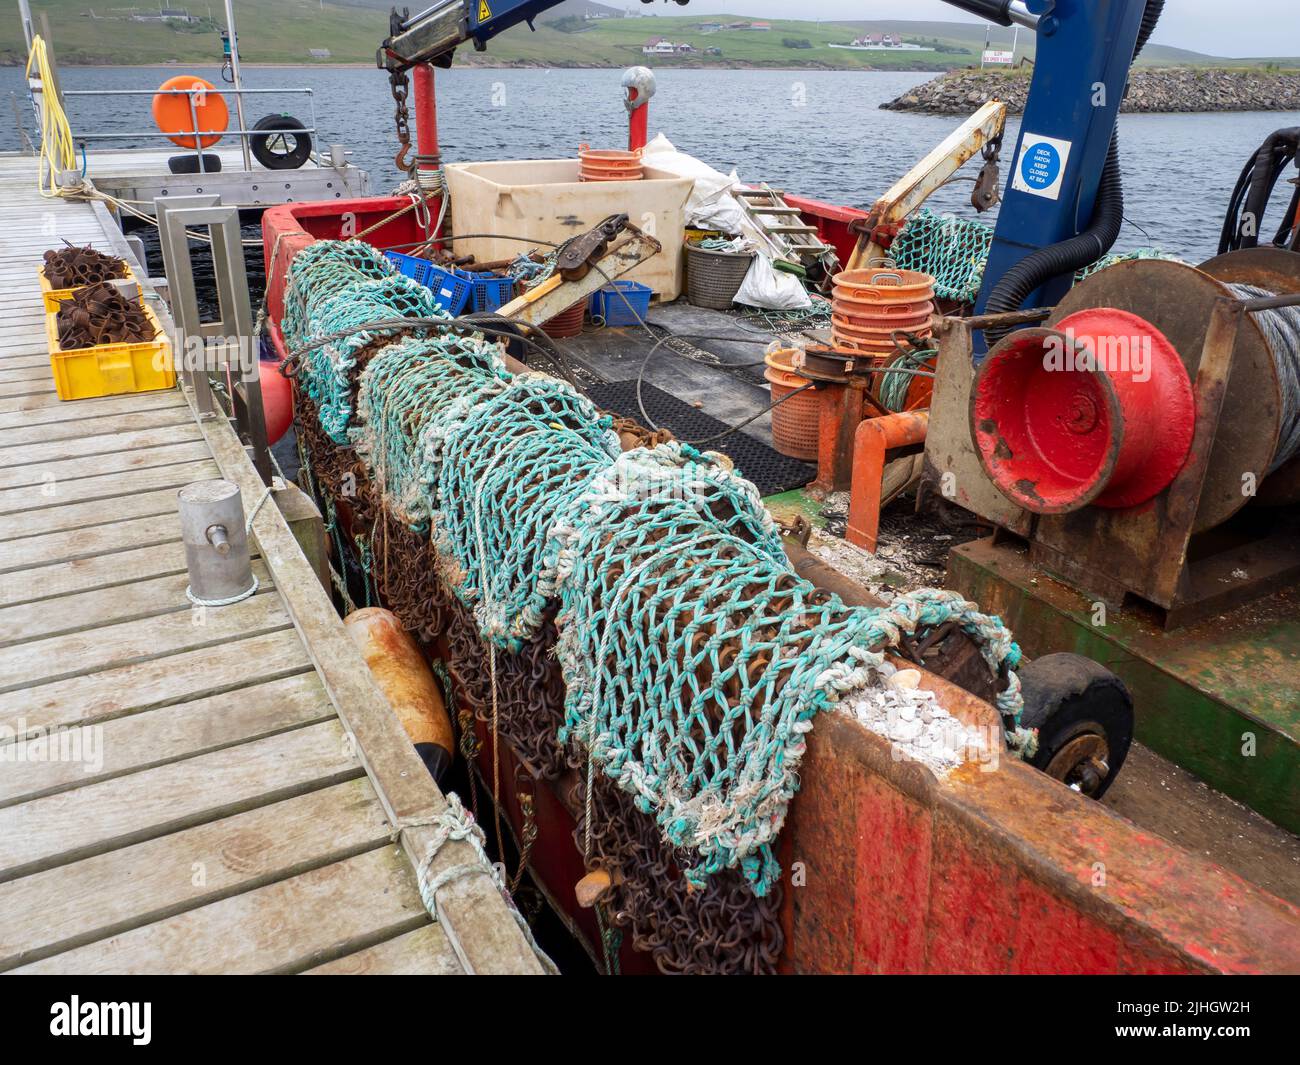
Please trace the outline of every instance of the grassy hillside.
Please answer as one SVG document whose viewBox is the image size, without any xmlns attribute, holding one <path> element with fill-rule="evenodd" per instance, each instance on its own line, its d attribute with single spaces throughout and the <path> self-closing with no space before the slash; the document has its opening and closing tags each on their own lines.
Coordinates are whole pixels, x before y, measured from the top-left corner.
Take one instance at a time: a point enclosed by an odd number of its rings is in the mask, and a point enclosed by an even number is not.
<svg viewBox="0 0 1300 1065">
<path fill-rule="evenodd" d="M 709 15 L 706 8 L 686 13 L 660 14 L 661 4 L 642 8 L 631 17 L 584 21 L 580 13 L 599 4 L 568 0 L 539 19 L 536 32 L 518 26 L 490 43 L 486 54 L 464 48 L 457 54 L 458 63 L 560 66 L 620 66 L 647 61 L 652 66 L 733 66 L 937 70 L 976 64 L 985 39 L 981 25 L 941 22 L 811 22 L 771 19 L 771 31 L 731 30 L 709 33 L 698 30 L 698 23 L 745 21 L 740 15 Z M 220 18 L 221 6 L 204 0 L 188 3 L 188 10 L 203 20 L 192 25 L 133 22 L 126 7 L 90 7 L 86 0 L 33 0 L 34 11 L 47 13 L 59 62 L 135 64 L 214 61 L 220 56 L 219 25 L 207 17 L 210 10 Z M 310 63 L 309 49 L 329 49 L 331 62 L 372 63 L 376 46 L 387 33 L 388 0 L 242 0 L 237 4 L 242 56 L 247 63 Z M 932 52 L 857 52 L 828 48 L 869 31 L 899 32 L 905 39 L 933 47 Z M 1158 64 L 1235 66 L 1263 65 L 1268 60 L 1227 60 L 1153 44 L 1144 61 Z M 16 64 L 23 60 L 17 16 L 0 5 L 0 63 Z M 692 45 L 697 55 L 643 58 L 640 46 L 652 36 Z M 994 43 L 1010 47 L 1010 32 L 999 30 Z M 721 56 L 702 55 L 707 47 L 721 48 Z M 1022 45 L 1033 44 L 1030 34 L 1021 34 Z M 1280 65 L 1297 66 L 1295 60 L 1277 60 Z"/>
</svg>

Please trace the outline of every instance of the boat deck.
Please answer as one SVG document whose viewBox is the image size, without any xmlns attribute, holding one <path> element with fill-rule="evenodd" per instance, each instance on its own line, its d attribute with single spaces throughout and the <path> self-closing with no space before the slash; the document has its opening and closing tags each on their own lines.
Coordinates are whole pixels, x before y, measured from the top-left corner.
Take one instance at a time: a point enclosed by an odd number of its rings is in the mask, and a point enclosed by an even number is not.
<svg viewBox="0 0 1300 1065">
<path fill-rule="evenodd" d="M 573 364 L 599 382 L 642 380 L 727 424 L 736 425 L 769 407 L 771 400 L 763 380 L 762 354 L 775 335 L 758 322 L 746 321 L 733 314 L 697 308 L 682 301 L 653 306 L 648 318 L 651 328 L 588 328 L 579 336 L 556 342 Z M 1300 837 L 1196 779 L 1192 774 L 1135 741 L 1129 760 L 1102 803 L 1146 830 L 1200 853 L 1293 904 L 1300 904 Z M 821 535 L 823 501 L 797 490 L 766 501 L 782 520 L 797 512 L 810 519 L 816 530 L 810 546 L 826 560 L 860 583 L 887 590 L 943 583 L 943 570 L 934 567 L 934 558 L 945 558 L 950 546 L 978 535 L 977 525 L 965 529 L 933 526 L 939 537 L 909 515 L 901 522 L 882 525 L 880 553 L 871 557 L 839 539 Z M 764 413 L 739 431 L 767 446 L 772 445 L 771 418 Z M 893 515 L 906 514 L 910 499 L 891 503 Z M 806 339 L 825 339 L 814 330 L 798 330 Z M 1160 708 L 1138 706 L 1139 714 L 1151 714 Z M 619 412 L 638 416 L 635 408 Z M 667 335 L 674 343 L 657 343 Z"/>
<path fill-rule="evenodd" d="M 32 157 L 0 157 L 0 759 L 0 971 L 94 973 L 179 972 L 393 972 L 538 971 L 541 966 L 484 866 L 438 890 L 436 922 L 421 899 L 416 870 L 434 852 L 429 872 L 476 860 L 466 843 L 439 844 L 434 822 L 448 808 L 379 693 L 276 505 L 262 506 L 253 525 L 259 593 L 233 607 L 191 609 L 174 496 L 189 481 L 222 476 L 240 483 L 247 510 L 261 496 L 261 484 L 234 434 L 222 420 L 200 422 L 182 389 L 60 403 L 50 373 L 36 268 L 44 250 L 66 240 L 122 254 L 126 245 L 103 206 L 40 198 Z"/>
</svg>

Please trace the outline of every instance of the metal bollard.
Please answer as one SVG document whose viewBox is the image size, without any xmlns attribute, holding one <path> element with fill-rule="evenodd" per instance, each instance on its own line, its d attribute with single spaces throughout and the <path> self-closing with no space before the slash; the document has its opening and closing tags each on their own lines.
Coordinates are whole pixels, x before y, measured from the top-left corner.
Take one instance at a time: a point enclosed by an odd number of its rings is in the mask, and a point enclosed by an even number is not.
<svg viewBox="0 0 1300 1065">
<path fill-rule="evenodd" d="M 227 480 L 214 479 L 194 482 L 179 490 L 178 497 L 182 536 L 185 547 L 189 581 L 186 595 L 195 605 L 212 606 L 227 605 L 251 596 L 257 589 L 258 583 L 251 570 L 244 511 L 239 486 Z"/>
</svg>

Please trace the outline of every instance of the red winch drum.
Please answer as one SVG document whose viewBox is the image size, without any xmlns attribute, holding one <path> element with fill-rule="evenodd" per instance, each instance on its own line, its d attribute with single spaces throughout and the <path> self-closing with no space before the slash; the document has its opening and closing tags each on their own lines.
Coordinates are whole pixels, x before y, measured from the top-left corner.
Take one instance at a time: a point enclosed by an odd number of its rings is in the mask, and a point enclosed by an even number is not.
<svg viewBox="0 0 1300 1065">
<path fill-rule="evenodd" d="M 1036 514 L 1069 513 L 1091 504 L 1111 508 L 1133 507 L 1153 499 L 1172 482 L 1186 459 L 1196 422 L 1193 388 L 1181 358 L 1162 332 L 1139 316 L 1112 308 L 1095 308 L 1068 316 L 1054 329 L 1024 329 L 1011 334 L 994 347 L 978 371 L 971 393 L 970 428 L 982 465 L 997 489 L 1018 505 Z"/>
</svg>

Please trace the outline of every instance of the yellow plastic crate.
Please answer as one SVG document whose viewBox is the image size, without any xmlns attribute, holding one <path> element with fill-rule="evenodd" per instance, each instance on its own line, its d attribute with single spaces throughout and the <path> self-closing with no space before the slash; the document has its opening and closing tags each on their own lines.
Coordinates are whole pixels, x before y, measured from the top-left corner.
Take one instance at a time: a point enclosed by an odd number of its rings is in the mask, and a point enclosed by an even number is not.
<svg viewBox="0 0 1300 1065">
<path fill-rule="evenodd" d="M 64 352 L 59 346 L 56 313 L 46 313 L 46 330 L 56 391 L 61 400 L 73 400 L 127 393 L 159 390 L 175 386 L 175 375 L 171 347 L 154 311 L 145 303 L 142 308 L 156 332 L 155 340 L 101 345 Z"/>
<path fill-rule="evenodd" d="M 58 289 L 52 288 L 44 273 L 44 265 L 36 267 L 40 284 L 46 313 L 58 312 L 60 301 L 69 299 L 77 287 Z M 138 283 L 138 279 L 129 265 L 127 265 L 125 277 L 117 280 L 126 280 Z"/>
</svg>

